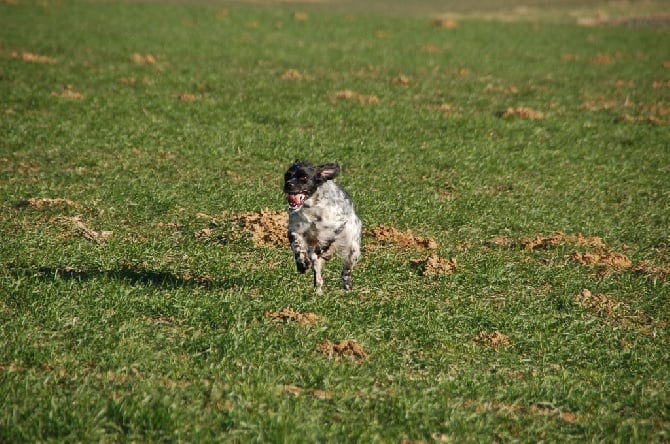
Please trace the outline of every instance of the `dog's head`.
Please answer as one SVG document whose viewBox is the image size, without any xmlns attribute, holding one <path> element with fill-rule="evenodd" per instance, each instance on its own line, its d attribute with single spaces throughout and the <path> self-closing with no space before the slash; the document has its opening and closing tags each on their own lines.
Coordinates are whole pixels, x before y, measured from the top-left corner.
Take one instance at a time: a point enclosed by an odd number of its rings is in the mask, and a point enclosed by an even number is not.
<svg viewBox="0 0 670 444">
<path fill-rule="evenodd" d="M 289 168 L 284 176 L 284 184 L 283 189 L 289 206 L 289 210 L 296 211 L 301 208 L 305 200 L 314 194 L 320 185 L 329 180 L 333 179 L 339 175 L 340 169 L 338 163 L 330 163 L 319 166 L 315 166 L 308 162 L 296 161 Z"/>
</svg>

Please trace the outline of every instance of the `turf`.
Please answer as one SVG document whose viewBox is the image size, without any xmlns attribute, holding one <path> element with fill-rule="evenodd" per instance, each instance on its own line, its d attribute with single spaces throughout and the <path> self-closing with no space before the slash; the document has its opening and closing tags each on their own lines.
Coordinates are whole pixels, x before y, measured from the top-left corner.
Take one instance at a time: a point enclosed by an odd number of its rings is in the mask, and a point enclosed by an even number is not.
<svg viewBox="0 0 670 444">
<path fill-rule="evenodd" d="M 63 2 L 0 3 L 0 442 L 307 442 L 670 441 L 670 290 L 667 277 L 670 265 L 670 131 L 670 32 L 664 27 L 580 27 L 568 22 L 511 23 L 465 20 L 439 27 L 426 18 L 339 14 L 319 10 L 296 16 L 278 7 Z M 352 196 L 365 226 L 363 259 L 354 273 L 354 292 L 338 289 L 338 263 L 327 264 L 325 295 L 314 295 L 309 277 L 297 274 L 288 247 L 274 239 L 253 238 L 250 228 L 281 234 L 282 172 L 296 158 L 341 162 L 343 184 Z"/>
</svg>

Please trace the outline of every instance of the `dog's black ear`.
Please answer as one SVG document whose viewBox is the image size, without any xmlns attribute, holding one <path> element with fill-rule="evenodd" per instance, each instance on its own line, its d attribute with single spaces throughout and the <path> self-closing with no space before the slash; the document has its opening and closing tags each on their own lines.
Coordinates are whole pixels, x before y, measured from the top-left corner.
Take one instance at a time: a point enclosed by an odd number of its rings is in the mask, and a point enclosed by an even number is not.
<svg viewBox="0 0 670 444">
<path fill-rule="evenodd" d="M 318 167 L 318 176 L 322 182 L 336 178 L 340 172 L 340 168 L 338 163 L 328 163 Z"/>
</svg>

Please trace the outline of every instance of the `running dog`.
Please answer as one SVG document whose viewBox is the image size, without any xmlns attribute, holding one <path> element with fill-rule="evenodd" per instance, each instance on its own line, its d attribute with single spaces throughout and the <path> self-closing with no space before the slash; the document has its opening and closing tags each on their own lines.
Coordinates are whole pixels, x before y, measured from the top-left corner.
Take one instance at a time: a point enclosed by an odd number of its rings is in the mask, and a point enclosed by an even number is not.
<svg viewBox="0 0 670 444">
<path fill-rule="evenodd" d="M 324 261 L 328 261 L 335 253 L 343 260 L 341 279 L 343 288 L 349 291 L 352 287 L 352 269 L 360 257 L 361 247 L 362 222 L 354 211 L 352 200 L 345 190 L 333 181 L 339 174 L 340 168 L 337 163 L 328 163 L 317 167 L 309 162 L 297 161 L 288 168 L 284 176 L 283 190 L 286 195 L 289 216 L 288 235 L 298 271 L 303 274 L 312 267 L 314 276 L 314 288 L 318 294 L 322 294 L 323 280 L 321 273 Z"/>
</svg>

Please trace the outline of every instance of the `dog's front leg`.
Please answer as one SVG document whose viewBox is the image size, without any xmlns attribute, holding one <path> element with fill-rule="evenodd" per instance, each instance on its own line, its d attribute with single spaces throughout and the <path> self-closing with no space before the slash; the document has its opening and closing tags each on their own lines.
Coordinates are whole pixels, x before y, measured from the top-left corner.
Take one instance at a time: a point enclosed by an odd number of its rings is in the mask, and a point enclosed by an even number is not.
<svg viewBox="0 0 670 444">
<path fill-rule="evenodd" d="M 322 294 L 323 290 L 322 289 L 323 286 L 322 267 L 324 263 L 324 259 L 321 257 L 314 251 L 310 247 L 310 258 L 312 265 L 314 276 L 314 288 L 317 294 Z"/>
<path fill-rule="evenodd" d="M 292 252 L 293 250 L 296 266 L 298 271 L 303 274 L 310 268 L 311 264 L 307 249 L 307 245 L 303 237 L 299 234 L 295 232 L 289 231 L 288 235 L 291 246 Z"/>
</svg>

